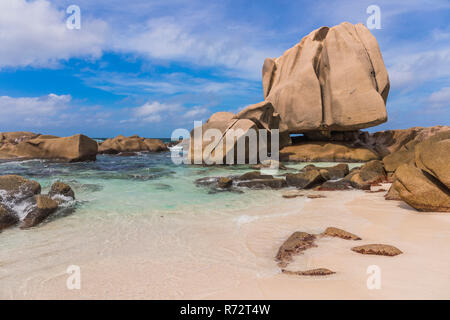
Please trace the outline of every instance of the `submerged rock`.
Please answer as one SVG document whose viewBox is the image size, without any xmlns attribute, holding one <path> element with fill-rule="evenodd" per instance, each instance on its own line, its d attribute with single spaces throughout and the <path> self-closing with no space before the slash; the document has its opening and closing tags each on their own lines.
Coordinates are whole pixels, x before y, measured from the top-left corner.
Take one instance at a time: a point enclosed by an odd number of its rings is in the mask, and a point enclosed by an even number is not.
<svg viewBox="0 0 450 320">
<path fill-rule="evenodd" d="M 366 245 L 365 245 L 354 247 L 351 250 L 358 253 L 372 255 L 373 255 L 395 256 L 404 253 L 395 247 L 390 245 L 380 244 L 368 244 Z"/>
<path fill-rule="evenodd" d="M 333 227 L 329 227 L 325 230 L 324 235 L 334 237 L 338 237 L 347 240 L 360 240 L 362 239 L 358 236 L 344 230 L 337 228 Z"/>
<path fill-rule="evenodd" d="M 233 182 L 234 181 L 230 178 L 226 177 L 220 177 L 218 181 L 217 186 L 220 188 L 226 189 L 231 187 Z"/>
<path fill-rule="evenodd" d="M 288 199 L 299 197 L 304 197 L 305 195 L 304 193 L 299 191 L 300 190 L 291 190 L 282 194 L 282 197 Z"/>
<path fill-rule="evenodd" d="M 238 181 L 236 185 L 239 187 L 245 187 L 253 189 L 262 189 L 266 188 L 275 189 L 280 189 L 288 186 L 287 185 L 286 180 L 279 178 L 266 178 L 262 179 L 254 179 L 246 181 Z"/>
</svg>

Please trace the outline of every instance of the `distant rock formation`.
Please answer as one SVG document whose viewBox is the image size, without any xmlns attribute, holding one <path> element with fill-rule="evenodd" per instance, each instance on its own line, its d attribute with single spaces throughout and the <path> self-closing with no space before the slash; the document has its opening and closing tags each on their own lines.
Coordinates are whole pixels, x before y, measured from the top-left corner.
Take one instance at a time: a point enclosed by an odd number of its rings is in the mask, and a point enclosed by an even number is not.
<svg viewBox="0 0 450 320">
<path fill-rule="evenodd" d="M 96 160 L 98 147 L 96 142 L 88 137 L 80 134 L 69 137 L 62 138 L 54 136 L 20 132 L 4 133 L 0 134 L 0 159 L 48 159 L 68 162 L 91 161 Z"/>
<path fill-rule="evenodd" d="M 168 148 L 161 140 L 157 139 L 143 138 L 136 135 L 128 137 L 122 135 L 116 136 L 118 137 L 108 139 L 101 143 L 99 146 L 98 152 L 102 154 L 118 154 L 122 153 L 145 152 L 157 152 L 170 150 Z"/>
</svg>

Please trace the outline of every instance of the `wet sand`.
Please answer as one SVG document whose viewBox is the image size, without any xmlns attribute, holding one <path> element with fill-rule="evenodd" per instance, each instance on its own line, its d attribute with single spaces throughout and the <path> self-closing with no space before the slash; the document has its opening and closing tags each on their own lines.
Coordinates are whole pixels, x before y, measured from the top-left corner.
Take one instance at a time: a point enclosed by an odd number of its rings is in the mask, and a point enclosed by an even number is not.
<svg viewBox="0 0 450 320">
<path fill-rule="evenodd" d="M 383 193 L 366 193 L 362 191 L 321 192 L 326 198 L 312 199 L 300 198 L 284 199 L 279 191 L 279 199 L 270 207 L 262 207 L 211 216 L 204 212 L 169 215 L 153 215 L 134 217 L 127 223 L 111 221 L 105 227 L 105 220 L 92 220 L 89 226 L 70 226 L 70 222 L 59 220 L 41 227 L 39 232 L 49 235 L 46 241 L 37 242 L 35 247 L 21 250 L 20 245 L 0 254 L 0 298 L 51 299 L 295 299 L 450 299 L 450 215 L 441 213 L 419 213 L 402 202 L 384 200 Z M 318 248 L 307 249 L 304 254 L 296 256 L 293 263 L 288 266 L 288 270 L 303 270 L 323 267 L 336 271 L 334 275 L 319 277 L 298 276 L 282 274 L 274 259 L 279 247 L 289 235 L 296 231 L 321 233 L 329 226 L 337 227 L 361 236 L 361 241 L 350 241 L 337 238 L 322 238 L 317 241 Z M 362 255 L 349 250 L 354 246 L 371 243 L 393 244 L 404 253 L 394 257 Z M 67 290 L 67 267 L 72 264 L 81 266 L 81 290 Z M 381 289 L 367 289 L 367 267 L 375 264 L 381 269 Z M 63 242 L 56 242 L 58 223 L 65 223 L 64 236 L 71 232 L 78 236 Z"/>
</svg>

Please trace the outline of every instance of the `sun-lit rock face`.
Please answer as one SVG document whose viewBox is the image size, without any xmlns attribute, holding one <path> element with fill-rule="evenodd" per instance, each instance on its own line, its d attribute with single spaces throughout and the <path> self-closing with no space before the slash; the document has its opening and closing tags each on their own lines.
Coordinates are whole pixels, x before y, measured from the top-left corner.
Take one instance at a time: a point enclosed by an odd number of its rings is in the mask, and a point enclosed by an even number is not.
<svg viewBox="0 0 450 320">
<path fill-rule="evenodd" d="M 310 131 L 345 131 L 361 129 L 381 124 L 387 120 L 386 103 L 390 85 L 388 75 L 376 39 L 364 25 L 360 24 L 355 25 L 345 22 L 332 28 L 322 27 L 312 32 L 301 40 L 298 44 L 286 51 L 282 56 L 275 59 L 266 59 L 263 66 L 263 90 L 265 100 L 271 102 L 275 110 L 281 117 L 280 131 L 287 131 L 291 133 L 302 133 Z"/>
</svg>

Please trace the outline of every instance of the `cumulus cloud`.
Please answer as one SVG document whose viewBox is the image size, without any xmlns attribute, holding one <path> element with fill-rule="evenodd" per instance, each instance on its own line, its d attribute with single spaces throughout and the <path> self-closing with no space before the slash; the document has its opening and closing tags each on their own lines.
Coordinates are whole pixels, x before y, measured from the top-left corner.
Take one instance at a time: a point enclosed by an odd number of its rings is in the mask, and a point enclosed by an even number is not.
<svg viewBox="0 0 450 320">
<path fill-rule="evenodd" d="M 442 88 L 438 91 L 434 92 L 428 97 L 428 101 L 431 107 L 436 108 L 441 108 L 445 107 L 450 110 L 450 87 L 445 87 L 443 88 Z"/>
<path fill-rule="evenodd" d="M 51 67 L 56 65 L 62 60 L 67 60 L 73 57 L 99 57 L 102 53 L 107 31 L 107 24 L 99 20 L 87 19 L 82 19 L 82 25 L 80 30 L 69 30 L 66 26 L 67 17 L 64 10 L 58 10 L 47 0 L 26 1 L 22 0 L 1 0 L 0 5 L 0 67 L 22 67 L 26 66 L 43 67 Z"/>
</svg>

